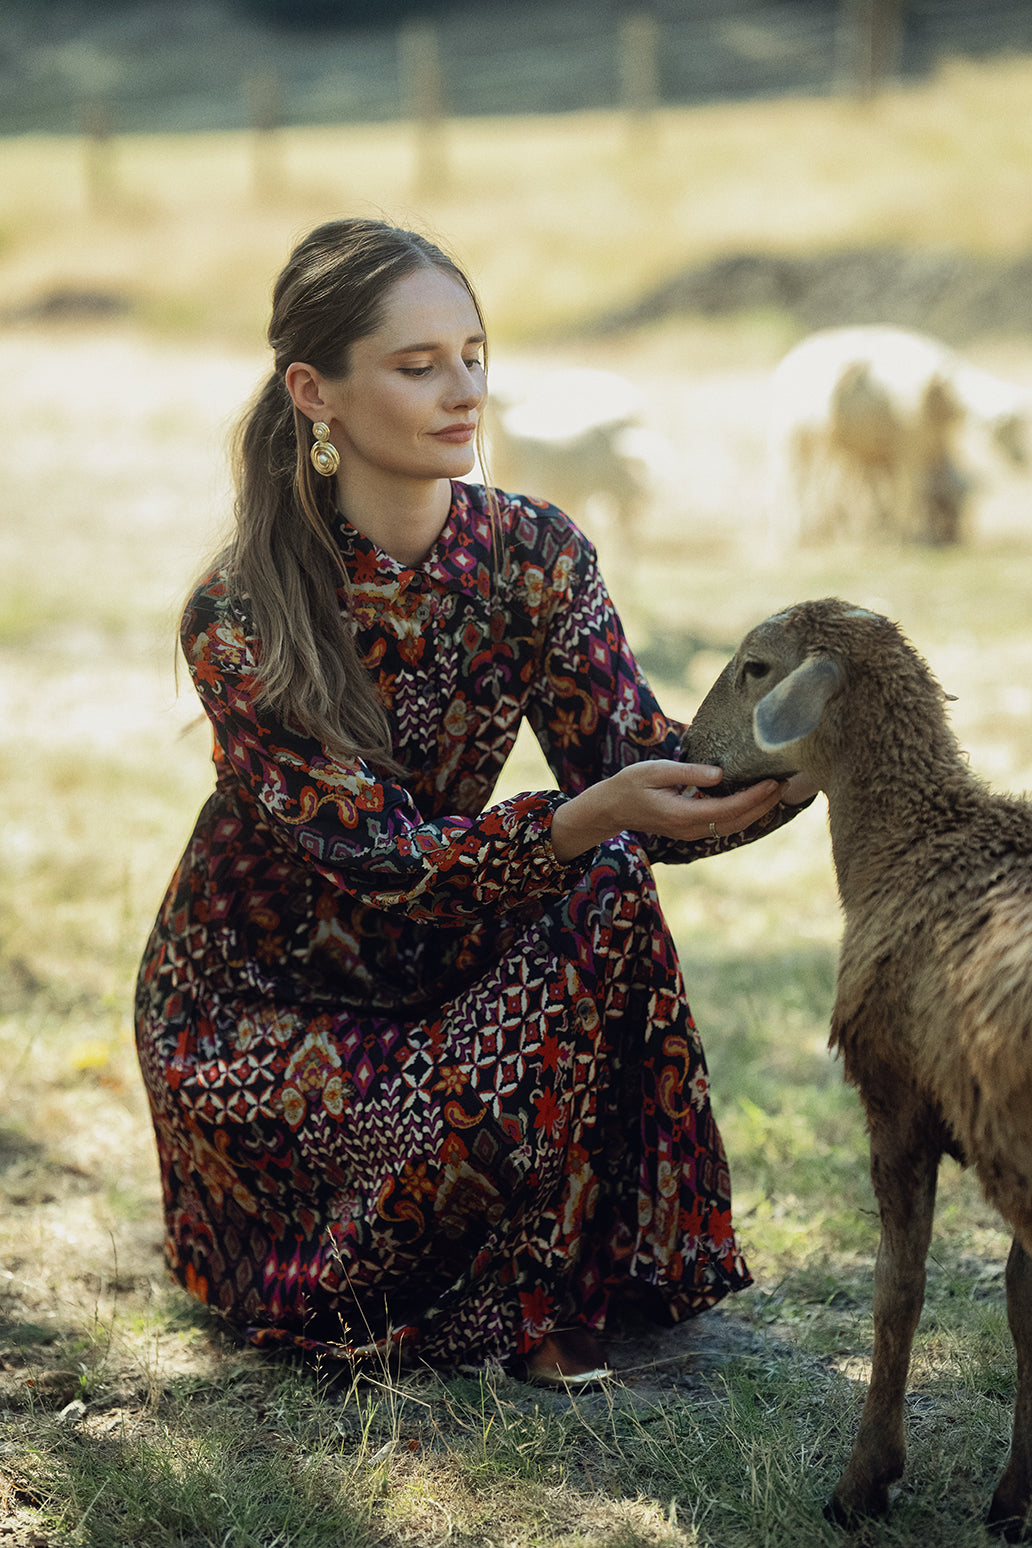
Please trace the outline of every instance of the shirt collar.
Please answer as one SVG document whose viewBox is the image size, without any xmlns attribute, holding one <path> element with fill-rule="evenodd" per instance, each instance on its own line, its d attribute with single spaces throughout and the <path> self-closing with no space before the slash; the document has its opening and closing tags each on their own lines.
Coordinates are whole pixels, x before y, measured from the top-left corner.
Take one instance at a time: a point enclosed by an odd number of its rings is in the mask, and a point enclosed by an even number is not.
<svg viewBox="0 0 1032 1548">
<path fill-rule="evenodd" d="M 494 563 L 492 524 L 483 486 L 452 481 L 452 505 L 434 548 L 420 566 L 406 567 L 384 552 L 337 511 L 334 516 L 338 544 L 353 585 L 394 583 L 404 589 L 418 578 L 448 589 L 489 594 Z"/>
</svg>

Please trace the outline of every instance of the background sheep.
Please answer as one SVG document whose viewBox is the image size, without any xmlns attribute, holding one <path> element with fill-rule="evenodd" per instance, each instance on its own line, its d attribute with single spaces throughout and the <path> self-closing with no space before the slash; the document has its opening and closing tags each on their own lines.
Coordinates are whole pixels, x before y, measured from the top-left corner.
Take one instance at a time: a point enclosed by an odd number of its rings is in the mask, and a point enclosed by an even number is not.
<svg viewBox="0 0 1032 1548">
<path fill-rule="evenodd" d="M 666 473 L 671 451 L 660 435 L 641 424 L 641 396 L 632 382 L 612 371 L 573 367 L 526 374 L 492 364 L 487 414 L 489 477 L 499 487 L 544 498 L 564 509 L 593 537 L 602 526 L 612 528 L 625 555 L 632 553 L 644 516 Z"/>
<path fill-rule="evenodd" d="M 903 1402 L 911 1345 L 923 1300 L 938 1164 L 944 1152 L 974 1167 L 986 1194 L 1015 1232 L 1006 1272 L 1008 1318 L 1017 1352 L 1018 1382 L 1012 1453 L 992 1501 L 990 1520 L 1011 1536 L 1020 1535 L 1032 1488 L 1032 1111 L 1032 803 L 992 794 L 968 767 L 946 720 L 943 691 L 918 655 L 889 620 L 835 599 L 799 604 L 754 628 L 711 689 L 683 738 L 686 759 L 720 765 L 729 784 L 805 769 L 827 794 L 832 848 L 845 921 L 831 1039 L 864 1103 L 870 1132 L 871 1172 L 883 1222 L 874 1293 L 875 1341 L 870 1387 L 852 1456 L 834 1491 L 830 1512 L 841 1520 L 887 1507 L 889 1484 L 901 1475 L 904 1459 Z"/>
<path fill-rule="evenodd" d="M 856 327 L 827 330 L 805 339 L 786 355 L 773 374 L 770 442 L 772 496 L 771 539 L 781 544 L 889 538 L 931 544 L 950 544 L 963 540 L 974 479 L 965 457 L 964 439 L 972 427 L 986 436 L 993 448 L 1014 464 L 1025 463 L 1031 402 L 1026 392 L 970 365 L 938 341 L 911 331 L 886 327 Z"/>
</svg>

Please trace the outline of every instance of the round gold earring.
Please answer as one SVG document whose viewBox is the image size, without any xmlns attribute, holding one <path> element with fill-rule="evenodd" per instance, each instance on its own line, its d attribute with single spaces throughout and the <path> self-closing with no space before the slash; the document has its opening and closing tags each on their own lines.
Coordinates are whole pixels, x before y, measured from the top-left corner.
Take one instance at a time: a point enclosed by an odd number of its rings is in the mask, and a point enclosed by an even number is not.
<svg viewBox="0 0 1032 1548">
<path fill-rule="evenodd" d="M 313 431 L 315 442 L 310 451 L 311 462 L 318 473 L 326 477 L 332 477 L 337 472 L 340 462 L 339 453 L 329 440 L 329 426 L 322 421 L 313 423 Z"/>
</svg>

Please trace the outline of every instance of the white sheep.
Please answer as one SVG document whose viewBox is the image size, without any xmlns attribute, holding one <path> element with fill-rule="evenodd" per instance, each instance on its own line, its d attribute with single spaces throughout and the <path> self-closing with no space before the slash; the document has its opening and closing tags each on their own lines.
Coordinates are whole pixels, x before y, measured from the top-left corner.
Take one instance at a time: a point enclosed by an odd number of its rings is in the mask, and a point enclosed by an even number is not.
<svg viewBox="0 0 1032 1548">
<path fill-rule="evenodd" d="M 964 539 L 974 481 L 962 444 L 971 428 L 986 436 L 990 445 L 1012 463 L 1025 464 L 1032 399 L 1027 392 L 969 364 L 939 341 L 918 333 L 890 327 L 852 327 L 822 331 L 803 340 L 785 356 L 772 375 L 769 444 L 771 543 L 777 548 L 842 539 L 860 541 L 883 539 L 945 545 Z"/>
<path fill-rule="evenodd" d="M 520 373 L 492 366 L 487 414 L 489 471 L 492 482 L 513 492 L 529 492 L 561 507 L 590 532 L 598 515 L 612 526 L 628 551 L 640 535 L 641 523 L 665 471 L 668 449 L 659 436 L 642 424 L 641 397 L 634 385 L 617 373 L 597 369 L 572 367 Z"/>
<path fill-rule="evenodd" d="M 804 769 L 827 795 L 832 848 L 845 924 L 830 1038 L 865 1106 L 870 1134 L 871 1173 L 883 1227 L 875 1272 L 873 1362 L 869 1390 L 852 1456 L 834 1491 L 829 1511 L 839 1521 L 886 1509 L 889 1485 L 902 1474 L 905 1453 L 903 1403 L 912 1340 L 922 1305 L 938 1165 L 944 1152 L 975 1168 L 984 1191 L 1014 1232 L 1006 1273 L 1007 1313 L 1017 1353 L 1018 1382 L 1011 1457 L 993 1498 L 988 1520 L 1011 1538 L 1021 1534 L 1032 1490 L 1032 802 L 992 793 L 970 769 L 947 722 L 943 690 L 895 625 L 878 614 L 832 599 L 798 604 L 753 628 L 705 698 L 682 741 L 686 759 L 721 766 L 730 785 Z"/>
</svg>

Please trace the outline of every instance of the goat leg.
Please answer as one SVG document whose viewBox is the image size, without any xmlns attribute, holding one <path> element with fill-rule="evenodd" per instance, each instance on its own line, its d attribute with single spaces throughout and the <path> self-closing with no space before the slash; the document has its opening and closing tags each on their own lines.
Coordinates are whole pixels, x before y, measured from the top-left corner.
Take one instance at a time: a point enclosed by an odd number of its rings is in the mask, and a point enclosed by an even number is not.
<svg viewBox="0 0 1032 1548">
<path fill-rule="evenodd" d="M 987 1523 L 1011 1542 L 1023 1538 L 1026 1517 L 1032 1494 L 1032 1261 L 1016 1235 L 1011 1247 L 1006 1270 L 1006 1284 L 1008 1320 L 1017 1355 L 1017 1391 L 1014 1418 L 1012 1447 L 1008 1464 L 993 1497 Z"/>
<path fill-rule="evenodd" d="M 886 1111 L 871 1123 L 871 1175 L 880 1210 L 882 1228 L 874 1279 L 874 1341 L 871 1377 L 857 1438 L 848 1464 L 836 1486 L 826 1512 L 831 1519 L 848 1526 L 860 1516 L 882 1514 L 887 1510 L 889 1485 L 901 1476 L 905 1460 L 904 1401 L 911 1349 L 924 1298 L 926 1257 L 931 1237 L 938 1166 L 941 1153 L 932 1116 L 914 1104 L 909 1111 Z M 907 1102 L 902 1092 L 896 1102 Z"/>
</svg>

